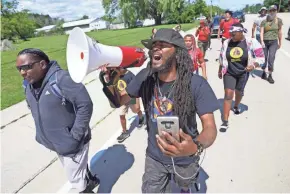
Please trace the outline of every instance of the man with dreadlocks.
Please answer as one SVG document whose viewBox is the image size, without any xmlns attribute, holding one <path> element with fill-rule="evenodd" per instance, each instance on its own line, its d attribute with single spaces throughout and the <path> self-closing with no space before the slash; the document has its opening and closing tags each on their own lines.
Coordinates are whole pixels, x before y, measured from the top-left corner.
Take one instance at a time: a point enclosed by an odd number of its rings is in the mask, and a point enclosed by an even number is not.
<svg viewBox="0 0 290 194">
<path fill-rule="evenodd" d="M 148 135 L 148 146 L 146 151 L 145 172 L 142 179 L 142 193 L 158 193 L 171 192 L 170 183 L 171 176 L 183 191 L 180 192 L 189 192 L 192 185 L 196 180 L 199 168 L 198 160 L 202 151 L 212 145 L 215 140 L 217 133 L 213 112 L 220 108 L 215 94 L 206 80 L 200 76 L 192 73 L 193 64 L 186 47 L 182 36 L 177 32 L 172 29 L 159 29 L 153 39 L 141 41 L 145 47 L 151 51 L 150 66 L 140 71 L 127 87 L 125 92 L 121 93 L 121 105 L 129 101 L 131 97 L 141 97 L 144 105 L 146 116 Z M 156 118 L 161 115 L 175 115 L 179 117 L 180 135 L 180 143 L 165 131 L 162 136 L 158 136 Z M 200 134 L 197 129 L 196 116 L 196 112 L 201 120 L 203 129 Z"/>
<path fill-rule="evenodd" d="M 19 72 L 24 79 L 25 94 L 27 102 L 35 122 L 36 132 L 36 141 L 52 151 L 56 152 L 65 169 L 69 180 L 73 188 L 82 193 L 92 192 L 92 189 L 100 182 L 97 177 L 92 175 L 88 167 L 88 157 L 89 143 L 91 139 L 91 130 L 89 124 L 92 115 L 93 105 L 89 95 L 83 84 L 78 84 L 73 81 L 67 71 L 61 69 L 56 61 L 49 60 L 49 58 L 42 50 L 31 48 L 22 50 L 17 56 L 16 67 Z"/>
</svg>

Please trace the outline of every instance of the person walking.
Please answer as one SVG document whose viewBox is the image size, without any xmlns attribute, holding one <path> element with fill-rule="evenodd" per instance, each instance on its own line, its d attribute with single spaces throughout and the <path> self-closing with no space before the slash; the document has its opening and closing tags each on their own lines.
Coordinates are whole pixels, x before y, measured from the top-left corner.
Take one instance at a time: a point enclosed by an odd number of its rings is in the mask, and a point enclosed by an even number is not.
<svg viewBox="0 0 290 194">
<path fill-rule="evenodd" d="M 209 50 L 213 49 L 211 47 L 211 36 L 213 28 L 213 23 L 212 18 L 208 17 L 206 19 L 208 27 L 210 31 L 208 42 L 209 42 L 208 45 L 208 50 Z"/>
<path fill-rule="evenodd" d="M 91 193 L 94 187 L 98 185 L 100 181 L 96 176 L 93 176 L 88 167 L 88 159 L 89 143 L 91 139 L 91 130 L 89 124 L 92 114 L 93 108 L 93 104 L 87 91 L 84 85 L 75 83 L 71 78 L 68 72 L 60 68 L 57 61 L 49 60 L 49 57 L 40 49 L 30 48 L 19 51 L 16 62 L 16 68 L 24 79 L 24 84 L 26 100 L 31 112 L 35 123 L 36 131 L 36 141 L 47 148 L 57 153 L 59 159 L 64 167 L 69 181 L 74 189 L 81 193 Z"/>
<path fill-rule="evenodd" d="M 146 68 L 140 71 L 127 87 L 121 95 L 120 104 L 126 104 L 132 97 L 136 98 L 141 97 L 145 111 L 148 135 L 148 146 L 146 150 L 145 168 L 142 180 L 142 193 L 166 193 L 171 192 L 171 175 L 173 175 L 173 179 L 181 189 L 181 192 L 190 192 L 190 188 L 196 181 L 198 173 L 199 167 L 198 161 L 203 150 L 209 147 L 214 143 L 217 134 L 213 111 L 219 110 L 219 105 L 216 97 L 211 87 L 205 79 L 192 73 L 192 62 L 185 45 L 183 37 L 177 32 L 172 29 L 159 29 L 155 35 L 154 39 L 142 41 L 143 45 L 152 52 L 150 59 L 150 68 Z M 157 116 L 171 116 L 178 115 L 180 128 L 180 143 L 168 133 L 164 132 L 161 136 L 158 135 Z M 200 117 L 202 125 L 200 134 L 197 130 L 196 114 Z"/>
<path fill-rule="evenodd" d="M 252 38 L 256 38 L 261 44 L 260 39 L 261 41 L 260 34 L 260 28 L 262 21 L 266 20 L 267 14 L 267 9 L 266 7 L 262 7 L 259 12 L 260 15 L 256 18 L 253 24 L 252 31 Z M 256 32 L 256 36 L 255 34 Z"/>
<path fill-rule="evenodd" d="M 273 5 L 269 7 L 269 13 L 266 18 L 266 20 L 261 21 L 261 27 L 260 25 L 261 31 L 260 37 L 261 39 L 261 43 L 264 49 L 265 57 L 265 63 L 262 67 L 263 71 L 261 78 L 268 81 L 270 84 L 274 84 L 274 80 L 272 74 L 274 70 L 275 55 L 276 55 L 277 50 L 281 47 L 282 41 L 282 28 L 283 24 L 282 19 L 278 18 L 277 15 L 277 5 Z M 265 71 L 268 66 L 268 74 L 269 72 L 268 78 L 266 72 L 267 71 Z"/>
<path fill-rule="evenodd" d="M 200 49 L 196 47 L 196 43 L 194 35 L 188 34 L 184 37 L 185 44 L 187 48 L 188 52 L 191 57 L 193 64 L 193 72 L 197 74 L 199 74 L 199 68 L 203 69 L 202 70 L 202 76 L 206 79 L 207 79 L 206 66 L 205 61 L 203 55 L 203 54 Z"/>
<path fill-rule="evenodd" d="M 127 85 L 132 81 L 135 76 L 132 72 L 128 70 L 121 67 L 106 67 L 108 68 L 103 68 L 101 73 L 100 74 L 100 79 L 102 83 L 105 79 L 106 83 L 115 80 L 113 84 L 115 88 L 116 86 L 116 91 L 121 92 L 126 89 Z M 139 118 L 138 124 L 138 128 L 142 127 L 144 123 L 144 118 L 142 112 L 140 108 L 140 103 L 139 98 L 132 98 L 129 102 L 123 105 L 119 108 L 118 109 L 120 117 L 121 127 L 122 125 L 122 133 L 117 138 L 117 142 L 121 143 L 127 139 L 130 135 L 130 133 L 127 129 L 126 114 L 128 113 L 129 107 L 133 113 L 137 113 Z M 103 79 L 103 77 L 107 77 L 105 78 Z"/>
<path fill-rule="evenodd" d="M 198 37 L 198 46 L 199 48 L 202 52 L 204 57 L 205 57 L 206 51 L 208 48 L 209 43 L 209 39 L 210 31 L 204 20 L 201 20 L 200 23 L 200 25 L 195 34 L 196 37 Z"/>
<path fill-rule="evenodd" d="M 239 105 L 244 95 L 244 90 L 249 77 L 249 72 L 253 71 L 257 67 L 258 67 L 265 62 L 263 50 L 261 45 L 256 39 L 250 38 L 246 38 L 243 33 L 248 31 L 239 23 L 235 23 L 237 24 L 233 24 L 230 30 L 231 38 L 224 41 L 224 43 L 221 49 L 219 61 L 220 64 L 218 74 L 218 76 L 221 80 L 223 77 L 224 89 L 225 93 L 224 98 L 223 111 L 222 118 L 223 122 L 220 129 L 221 132 L 225 132 L 228 128 L 229 124 L 229 115 L 231 108 L 233 98 L 235 94 L 235 101 L 233 110 L 235 114 L 240 114 Z"/>
<path fill-rule="evenodd" d="M 230 29 L 233 24 L 238 23 L 239 23 L 239 20 L 235 18 L 232 17 L 233 13 L 232 11 L 228 10 L 226 10 L 225 13 L 225 19 L 222 19 L 220 23 L 220 25 L 218 31 L 218 40 L 220 40 L 220 35 L 222 35 L 222 44 L 227 38 L 228 40 L 231 36 L 230 33 Z"/>
</svg>

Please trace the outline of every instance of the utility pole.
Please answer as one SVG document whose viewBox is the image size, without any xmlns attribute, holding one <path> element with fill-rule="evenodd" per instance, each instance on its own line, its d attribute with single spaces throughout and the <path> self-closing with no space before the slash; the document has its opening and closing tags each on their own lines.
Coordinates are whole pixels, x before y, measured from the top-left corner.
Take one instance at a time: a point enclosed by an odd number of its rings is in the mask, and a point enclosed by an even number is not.
<svg viewBox="0 0 290 194">
<path fill-rule="evenodd" d="M 213 9 L 212 0 L 211 1 L 211 18 L 212 20 L 212 15 Z"/>
</svg>

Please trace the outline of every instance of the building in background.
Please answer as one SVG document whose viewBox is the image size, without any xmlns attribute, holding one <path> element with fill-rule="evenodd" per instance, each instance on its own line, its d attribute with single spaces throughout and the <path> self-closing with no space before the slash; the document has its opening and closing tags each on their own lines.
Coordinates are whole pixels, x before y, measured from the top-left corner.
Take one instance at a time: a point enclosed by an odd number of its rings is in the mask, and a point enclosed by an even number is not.
<svg viewBox="0 0 290 194">
<path fill-rule="evenodd" d="M 99 19 L 83 19 L 85 20 L 81 20 L 69 22 L 64 23 L 62 26 L 64 29 L 66 34 L 69 34 L 73 28 L 78 27 L 80 27 L 85 32 L 89 32 L 94 30 L 107 29 L 108 29 L 109 25 L 109 23 L 103 20 Z"/>
<path fill-rule="evenodd" d="M 40 32 L 48 32 L 55 28 L 57 26 L 55 25 L 48 25 L 50 26 L 45 26 L 41 28 L 35 29 L 35 34 L 38 34 Z"/>
</svg>

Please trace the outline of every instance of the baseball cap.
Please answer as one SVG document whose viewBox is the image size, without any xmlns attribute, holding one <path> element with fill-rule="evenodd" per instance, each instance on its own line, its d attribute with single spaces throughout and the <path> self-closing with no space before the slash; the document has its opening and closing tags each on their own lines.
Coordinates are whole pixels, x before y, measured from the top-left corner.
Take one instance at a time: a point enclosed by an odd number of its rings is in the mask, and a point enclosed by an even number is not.
<svg viewBox="0 0 290 194">
<path fill-rule="evenodd" d="M 260 10 L 260 11 L 264 10 L 268 10 L 267 9 L 266 7 L 262 7 Z"/>
<path fill-rule="evenodd" d="M 144 46 L 150 50 L 152 49 L 153 42 L 154 43 L 158 41 L 161 41 L 172 44 L 178 47 L 185 49 L 187 49 L 185 45 L 184 39 L 179 32 L 176 31 L 172 29 L 162 28 L 164 29 L 161 29 L 157 30 L 156 34 L 155 34 L 153 39 L 142 40 L 141 42 Z"/>
<path fill-rule="evenodd" d="M 271 5 L 269 8 L 269 10 L 277 10 L 277 6 L 275 5 Z"/>
</svg>

